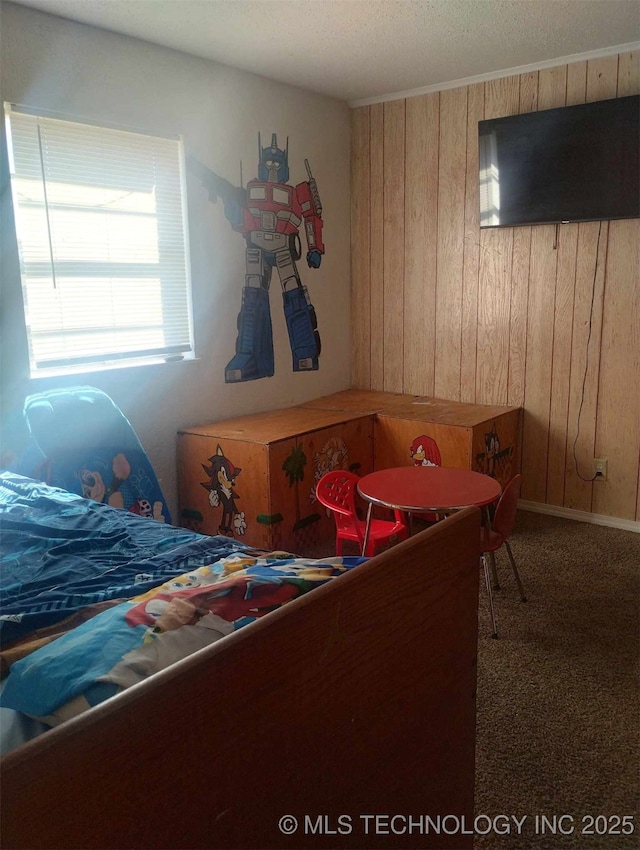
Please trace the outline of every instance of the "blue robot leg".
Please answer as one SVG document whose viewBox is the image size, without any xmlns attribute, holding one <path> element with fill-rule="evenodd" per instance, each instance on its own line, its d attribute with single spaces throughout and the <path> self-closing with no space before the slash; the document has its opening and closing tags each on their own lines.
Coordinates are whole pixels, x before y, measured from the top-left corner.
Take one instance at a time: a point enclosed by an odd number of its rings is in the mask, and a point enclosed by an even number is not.
<svg viewBox="0 0 640 850">
<path fill-rule="evenodd" d="M 244 286 L 241 310 L 238 317 L 238 335 L 236 345 L 236 354 L 227 365 L 225 371 L 225 383 L 231 383 L 251 380 L 272 376 L 274 372 L 274 359 L 271 321 L 268 290 L 261 287 Z"/>
<path fill-rule="evenodd" d="M 300 285 L 294 289 L 283 292 L 284 309 L 293 359 L 293 371 L 304 371 L 317 370 L 321 346 L 320 336 L 317 330 L 317 322 L 314 307 L 310 304 L 306 287 Z"/>
</svg>

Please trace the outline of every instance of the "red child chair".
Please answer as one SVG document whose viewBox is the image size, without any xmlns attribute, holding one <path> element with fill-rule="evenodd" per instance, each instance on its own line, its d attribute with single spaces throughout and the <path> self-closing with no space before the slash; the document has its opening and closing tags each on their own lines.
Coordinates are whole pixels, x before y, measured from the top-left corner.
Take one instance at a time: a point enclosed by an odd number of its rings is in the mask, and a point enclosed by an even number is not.
<svg viewBox="0 0 640 850">
<path fill-rule="evenodd" d="M 334 470 L 325 474 L 318 482 L 316 492 L 318 500 L 333 513 L 336 524 L 336 554 L 341 556 L 343 540 L 358 543 L 361 551 L 363 546 L 366 522 L 358 517 L 356 509 L 356 487 L 359 477 L 347 470 Z M 401 511 L 394 511 L 395 520 L 385 520 L 372 518 L 370 525 L 365 556 L 373 556 L 377 545 L 406 539 L 409 532 L 405 516 Z"/>
</svg>

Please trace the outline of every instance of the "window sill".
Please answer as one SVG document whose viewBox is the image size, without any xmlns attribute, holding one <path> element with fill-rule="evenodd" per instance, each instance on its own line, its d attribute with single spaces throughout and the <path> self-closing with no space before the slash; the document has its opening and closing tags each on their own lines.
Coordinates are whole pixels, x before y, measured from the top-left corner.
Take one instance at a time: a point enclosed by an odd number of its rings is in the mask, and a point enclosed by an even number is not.
<svg viewBox="0 0 640 850">
<path fill-rule="evenodd" d="M 152 357 L 119 362 L 115 361 L 77 365 L 70 367 L 54 367 L 46 369 L 41 369 L 30 373 L 30 380 L 35 381 L 63 377 L 72 377 L 76 375 L 83 375 L 157 366 L 166 366 L 196 361 L 200 359 L 193 354 L 176 357 Z"/>
</svg>

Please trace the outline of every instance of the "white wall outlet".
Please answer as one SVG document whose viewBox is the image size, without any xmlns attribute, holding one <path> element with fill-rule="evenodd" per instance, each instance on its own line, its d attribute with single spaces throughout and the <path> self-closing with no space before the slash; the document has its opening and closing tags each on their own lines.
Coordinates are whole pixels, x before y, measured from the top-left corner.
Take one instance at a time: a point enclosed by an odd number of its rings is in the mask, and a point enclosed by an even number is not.
<svg viewBox="0 0 640 850">
<path fill-rule="evenodd" d="M 607 480 L 607 460 L 600 458 L 598 459 L 594 459 L 593 464 L 595 480 L 603 481 Z"/>
</svg>

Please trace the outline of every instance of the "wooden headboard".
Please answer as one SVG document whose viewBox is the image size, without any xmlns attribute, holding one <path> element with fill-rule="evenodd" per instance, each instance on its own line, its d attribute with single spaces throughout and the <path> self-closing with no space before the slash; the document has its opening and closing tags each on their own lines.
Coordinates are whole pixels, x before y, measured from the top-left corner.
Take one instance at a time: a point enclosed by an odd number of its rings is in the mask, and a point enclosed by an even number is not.
<svg viewBox="0 0 640 850">
<path fill-rule="evenodd" d="M 318 589 L 14 751 L 1 762 L 2 841 L 4 847 L 85 848 L 370 848 L 471 847 L 470 835 L 422 833 L 406 819 L 449 815 L 473 819 L 479 510 L 467 508 Z M 299 827 L 287 836 L 278 825 L 284 816 L 295 816 Z"/>
</svg>

